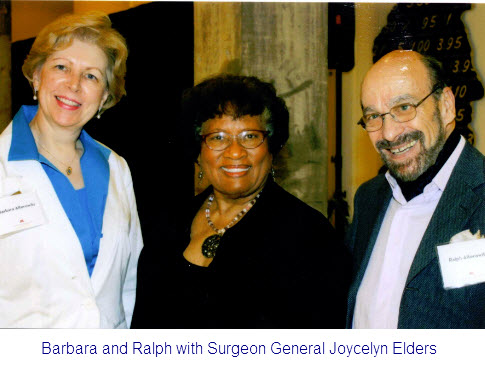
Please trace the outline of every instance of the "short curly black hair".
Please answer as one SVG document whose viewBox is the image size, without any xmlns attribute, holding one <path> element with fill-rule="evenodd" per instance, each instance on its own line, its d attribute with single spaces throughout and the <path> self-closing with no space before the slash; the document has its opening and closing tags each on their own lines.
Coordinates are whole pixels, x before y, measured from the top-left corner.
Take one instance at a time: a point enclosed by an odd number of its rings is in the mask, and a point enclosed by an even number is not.
<svg viewBox="0 0 485 367">
<path fill-rule="evenodd" d="M 186 128 L 190 128 L 193 134 L 193 157 L 195 161 L 200 152 L 201 139 L 200 134 L 202 124 L 210 119 L 227 115 L 236 119 L 246 115 L 255 116 L 260 116 L 265 124 L 268 131 L 269 152 L 274 156 L 279 152 L 288 139 L 289 133 L 289 113 L 284 100 L 277 96 L 275 88 L 272 84 L 264 82 L 253 76 L 243 76 L 223 74 L 205 80 L 184 92 L 182 96 L 181 109 L 182 122 Z"/>
</svg>

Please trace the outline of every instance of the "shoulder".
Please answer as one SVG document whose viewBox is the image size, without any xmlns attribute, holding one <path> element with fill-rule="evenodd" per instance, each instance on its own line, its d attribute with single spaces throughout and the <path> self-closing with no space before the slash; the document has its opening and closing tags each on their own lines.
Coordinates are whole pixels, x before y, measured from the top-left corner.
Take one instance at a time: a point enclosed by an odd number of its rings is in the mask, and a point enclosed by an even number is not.
<svg viewBox="0 0 485 367">
<path fill-rule="evenodd" d="M 133 190 L 133 181 L 130 169 L 126 160 L 121 156 L 102 143 L 89 137 L 89 140 L 84 140 L 83 143 L 87 142 L 92 150 L 90 157 L 90 161 L 97 167 L 95 171 L 99 174 L 104 174 L 108 175 L 110 182 L 115 184 L 118 189 L 126 193 L 131 197 L 134 195 Z"/>
<path fill-rule="evenodd" d="M 0 177 L 9 175 L 7 174 L 10 165 L 8 161 L 9 157 L 9 153 L 11 148 L 13 134 L 12 133 L 12 123 L 10 123 L 4 130 L 0 135 Z M 0 187 L 2 186 L 0 181 Z"/>
<path fill-rule="evenodd" d="M 380 188 L 384 185 L 388 185 L 387 180 L 385 176 L 386 175 L 382 173 L 367 181 L 360 185 L 360 186 L 357 191 L 364 192 L 376 190 Z"/>
<path fill-rule="evenodd" d="M 131 175 L 130 170 L 128 164 L 125 159 L 107 146 L 100 142 L 96 140 L 92 139 L 93 146 L 96 148 L 100 155 L 102 155 L 109 165 L 111 171 L 119 172 L 123 175 Z"/>
<path fill-rule="evenodd" d="M 278 208 L 284 209 L 280 211 L 281 214 L 292 213 L 304 214 L 305 215 L 317 218 L 325 218 L 323 214 L 300 199 L 294 195 L 290 193 L 277 184 L 273 182 L 263 189 L 268 191 L 268 202 L 270 202 L 274 212 Z"/>
<path fill-rule="evenodd" d="M 271 222 L 280 229 L 280 233 L 288 233 L 295 230 L 303 236 L 307 234 L 312 235 L 319 233 L 333 233 L 334 230 L 327 218 L 322 213 L 287 191 L 277 184 L 272 182 L 263 190 L 267 190 L 260 199 L 262 208 L 261 214 L 265 216 L 265 221 Z"/>
<path fill-rule="evenodd" d="M 454 189 L 458 187 L 467 187 L 472 189 L 477 194 L 485 198 L 485 156 L 467 142 L 464 147 L 450 177 L 447 187 Z"/>
<path fill-rule="evenodd" d="M 485 156 L 477 149 L 470 144 L 467 141 L 457 162 L 457 167 L 462 168 L 468 171 L 472 174 L 476 174 L 477 168 L 479 172 L 485 172 Z"/>
<path fill-rule="evenodd" d="M 10 123 L 3 131 L 0 135 L 0 154 L 3 158 L 3 156 L 7 156 L 11 145 L 12 135 L 12 123 Z"/>
<path fill-rule="evenodd" d="M 1 133 L 0 136 L 0 141 L 4 142 L 6 139 L 9 140 L 11 139 L 12 131 L 12 122 L 10 122 Z"/>
<path fill-rule="evenodd" d="M 299 266 L 305 267 L 313 264 L 317 266 L 313 270 L 307 269 L 303 271 L 318 271 L 321 275 L 323 271 L 319 265 L 324 261 L 332 263 L 341 263 L 342 268 L 346 268 L 343 262 L 349 256 L 343 245 L 343 240 L 339 238 L 334 228 L 325 215 L 274 183 L 272 183 L 267 197 L 260 202 L 263 206 L 258 218 L 259 223 L 264 229 L 268 247 L 275 249 L 272 255 L 279 259 L 281 263 L 291 261 L 294 269 Z"/>
<path fill-rule="evenodd" d="M 355 200 L 366 200 L 370 197 L 381 194 L 383 193 L 381 192 L 390 190 L 390 188 L 386 178 L 384 174 L 380 174 L 375 177 L 367 181 L 360 185 L 356 192 L 355 196 Z"/>
<path fill-rule="evenodd" d="M 128 170 L 128 165 L 124 158 L 122 157 L 110 148 L 101 142 L 93 138 L 84 130 L 81 132 L 80 139 L 83 144 L 94 152 L 96 152 L 96 158 L 98 162 L 102 160 L 107 161 L 111 168 L 118 168 L 122 170 Z"/>
<path fill-rule="evenodd" d="M 129 173 L 129 168 L 128 164 L 125 159 L 114 151 L 111 151 L 110 155 L 109 156 L 108 163 L 112 166 L 118 167 L 122 172 L 126 172 L 127 170 Z"/>
</svg>

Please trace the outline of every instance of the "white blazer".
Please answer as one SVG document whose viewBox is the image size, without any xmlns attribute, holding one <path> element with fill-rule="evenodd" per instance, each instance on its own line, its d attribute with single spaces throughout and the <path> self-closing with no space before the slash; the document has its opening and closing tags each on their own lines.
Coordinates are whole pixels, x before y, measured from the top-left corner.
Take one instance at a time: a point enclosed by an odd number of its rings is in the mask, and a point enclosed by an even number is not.
<svg viewBox="0 0 485 367">
<path fill-rule="evenodd" d="M 125 160 L 112 151 L 109 157 L 110 177 L 98 257 L 90 278 L 80 242 L 61 204 L 49 179 L 40 163 L 34 160 L 8 161 L 12 135 L 12 122 L 0 136 L 0 199 L 19 191 L 23 193 L 36 192 L 47 220 L 46 224 L 25 230 L 0 238 L 0 328 L 16 327 L 39 328 L 125 328 L 130 326 L 135 300 L 137 261 L 143 244 L 130 171 Z"/>
</svg>

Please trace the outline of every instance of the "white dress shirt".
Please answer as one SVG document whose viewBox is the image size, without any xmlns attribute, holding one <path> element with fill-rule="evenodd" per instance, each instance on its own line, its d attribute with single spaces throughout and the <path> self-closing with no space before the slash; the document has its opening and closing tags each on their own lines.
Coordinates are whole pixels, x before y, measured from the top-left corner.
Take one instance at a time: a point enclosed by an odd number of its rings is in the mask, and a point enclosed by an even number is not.
<svg viewBox="0 0 485 367">
<path fill-rule="evenodd" d="M 450 157 L 432 181 L 424 188 L 423 193 L 415 197 L 408 202 L 404 197 L 399 186 L 394 178 L 387 172 L 386 177 L 391 187 L 393 196 L 390 202 L 381 227 L 356 299 L 356 303 L 354 311 L 353 328 L 397 328 L 401 300 L 407 277 L 417 250 L 454 167 L 465 145 L 465 140 L 462 136 L 460 141 Z"/>
</svg>

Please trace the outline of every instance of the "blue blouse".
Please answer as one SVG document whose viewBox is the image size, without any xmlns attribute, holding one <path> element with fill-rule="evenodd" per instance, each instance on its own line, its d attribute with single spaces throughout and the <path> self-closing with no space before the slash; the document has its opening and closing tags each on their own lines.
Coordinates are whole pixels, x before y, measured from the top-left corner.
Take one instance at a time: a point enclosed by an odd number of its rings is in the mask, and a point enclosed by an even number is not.
<svg viewBox="0 0 485 367">
<path fill-rule="evenodd" d="M 84 151 L 80 161 L 85 187 L 79 190 L 75 190 L 68 178 L 43 156 L 39 153 L 34 138 L 30 129 L 29 124 L 37 112 L 38 106 L 22 106 L 13 119 L 11 147 L 9 153 L 8 161 L 29 160 L 35 160 L 40 162 L 51 182 L 66 214 L 77 235 L 82 247 L 89 275 L 91 276 L 97 259 L 102 231 L 103 218 L 108 191 L 109 181 L 109 168 L 108 159 L 111 151 L 94 140 L 83 129 L 79 138 L 83 145 Z"/>
</svg>

